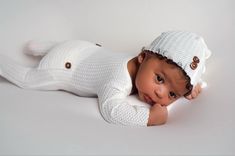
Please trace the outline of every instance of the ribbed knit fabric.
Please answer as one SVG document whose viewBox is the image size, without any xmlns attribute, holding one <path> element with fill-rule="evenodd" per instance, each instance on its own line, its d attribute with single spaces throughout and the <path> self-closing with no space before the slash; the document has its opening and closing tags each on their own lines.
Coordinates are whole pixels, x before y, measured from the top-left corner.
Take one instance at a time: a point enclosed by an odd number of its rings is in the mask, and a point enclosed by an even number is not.
<svg viewBox="0 0 235 156">
<path fill-rule="evenodd" d="M 18 64 L 6 57 L 0 55 L 0 74 L 13 83 L 23 88 L 45 90 L 65 90 L 76 94 L 80 96 L 98 96 L 99 108 L 102 115 L 105 120 L 111 123 L 125 125 L 147 126 L 149 114 L 149 107 L 134 105 L 127 102 L 126 97 L 131 93 L 132 83 L 127 67 L 127 62 L 135 56 L 128 54 L 111 52 L 90 42 L 82 41 L 68 41 L 63 43 L 62 43 L 55 46 L 43 57 L 38 66 L 39 67 L 33 68 L 25 67 Z M 44 50 L 42 54 L 46 54 Z M 69 67 L 65 65 L 69 63 Z"/>
</svg>

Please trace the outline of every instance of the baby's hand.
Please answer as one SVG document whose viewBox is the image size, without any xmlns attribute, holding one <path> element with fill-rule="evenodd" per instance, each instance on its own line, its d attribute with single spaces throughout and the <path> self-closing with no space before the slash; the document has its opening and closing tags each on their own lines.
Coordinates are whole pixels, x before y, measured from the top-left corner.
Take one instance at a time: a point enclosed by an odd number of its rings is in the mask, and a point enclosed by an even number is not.
<svg viewBox="0 0 235 156">
<path fill-rule="evenodd" d="M 149 119 L 148 122 L 148 126 L 159 125 L 166 123 L 168 115 L 168 112 L 166 107 L 164 106 L 159 105 L 161 104 L 154 104 L 150 109 Z"/>
<path fill-rule="evenodd" d="M 202 89 L 201 86 L 201 84 L 197 84 L 193 89 L 190 95 L 184 97 L 187 98 L 185 99 L 191 100 L 196 98 L 200 93 Z"/>
</svg>

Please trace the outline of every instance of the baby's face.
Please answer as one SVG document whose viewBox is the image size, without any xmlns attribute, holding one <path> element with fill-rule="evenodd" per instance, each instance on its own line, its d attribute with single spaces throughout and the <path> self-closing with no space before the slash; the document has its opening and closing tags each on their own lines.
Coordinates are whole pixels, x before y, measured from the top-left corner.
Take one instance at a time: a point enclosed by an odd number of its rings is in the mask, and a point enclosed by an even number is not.
<svg viewBox="0 0 235 156">
<path fill-rule="evenodd" d="M 163 105 L 161 106 L 166 106 L 170 104 L 187 93 L 186 84 L 187 83 L 185 77 L 180 69 L 175 66 L 176 65 L 169 64 L 164 60 L 159 60 L 154 54 L 146 53 L 142 53 L 138 56 L 138 60 L 140 64 L 136 77 L 135 82 L 136 87 L 138 91 L 139 99 L 151 105 L 158 104 Z"/>
</svg>

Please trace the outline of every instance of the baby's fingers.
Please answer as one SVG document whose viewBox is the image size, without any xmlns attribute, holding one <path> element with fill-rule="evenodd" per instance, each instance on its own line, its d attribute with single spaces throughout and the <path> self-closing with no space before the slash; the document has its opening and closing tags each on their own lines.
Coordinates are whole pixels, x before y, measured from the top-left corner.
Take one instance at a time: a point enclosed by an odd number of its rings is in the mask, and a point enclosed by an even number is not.
<svg viewBox="0 0 235 156">
<path fill-rule="evenodd" d="M 192 98 L 193 99 L 197 97 L 198 95 L 198 91 L 197 90 L 193 90 L 191 94 Z"/>
<path fill-rule="evenodd" d="M 185 98 L 189 100 L 193 99 L 192 98 L 192 95 L 191 94 L 185 97 Z"/>
<path fill-rule="evenodd" d="M 202 89 L 200 84 L 197 84 L 193 89 L 190 95 L 186 96 L 185 98 L 189 100 L 191 100 L 195 98 L 201 93 Z"/>
</svg>

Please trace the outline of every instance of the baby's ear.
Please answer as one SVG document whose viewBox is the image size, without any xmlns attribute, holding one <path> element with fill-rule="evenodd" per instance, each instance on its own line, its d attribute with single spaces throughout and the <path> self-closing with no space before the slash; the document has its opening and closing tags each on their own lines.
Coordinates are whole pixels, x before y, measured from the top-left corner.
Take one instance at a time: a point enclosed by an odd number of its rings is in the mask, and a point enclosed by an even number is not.
<svg viewBox="0 0 235 156">
<path fill-rule="evenodd" d="M 141 52 L 138 56 L 138 62 L 141 64 L 145 58 L 146 57 L 146 53 L 145 52 Z"/>
</svg>

